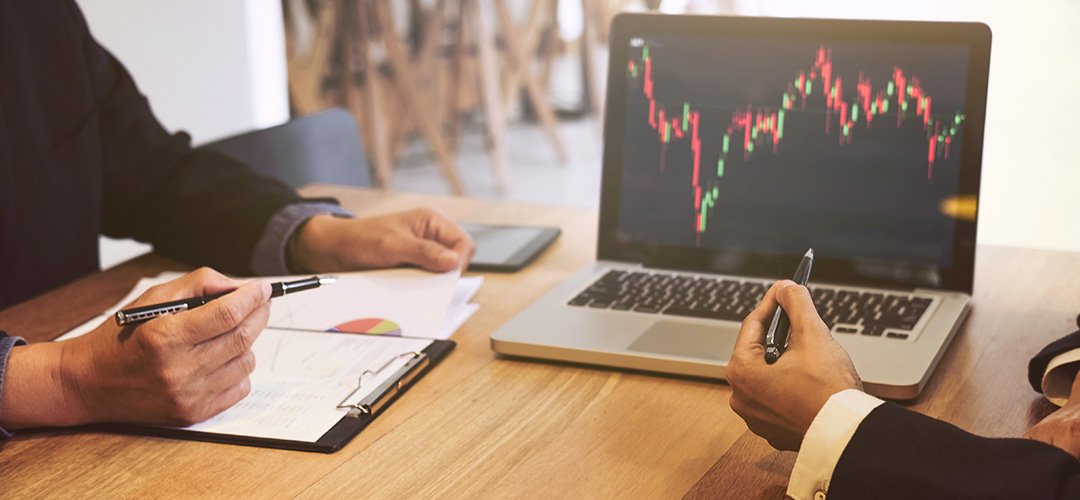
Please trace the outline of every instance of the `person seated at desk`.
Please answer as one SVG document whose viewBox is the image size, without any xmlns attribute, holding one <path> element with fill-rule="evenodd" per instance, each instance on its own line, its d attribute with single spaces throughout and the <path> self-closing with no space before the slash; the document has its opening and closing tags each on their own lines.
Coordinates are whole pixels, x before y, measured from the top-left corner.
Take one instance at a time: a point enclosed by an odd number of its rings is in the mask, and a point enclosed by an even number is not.
<svg viewBox="0 0 1080 500">
<path fill-rule="evenodd" d="M 94 40 L 77 5 L 71 0 L 0 1 L 0 309 L 97 270 L 99 234 L 150 242 L 160 254 L 234 274 L 259 275 L 337 271 L 413 264 L 435 271 L 449 271 L 465 265 L 475 248 L 469 235 L 441 214 L 425 209 L 367 219 L 356 219 L 332 200 L 305 200 L 280 181 L 259 175 L 247 166 L 210 151 L 192 150 L 186 133 L 169 134 L 160 125 L 124 67 Z M 247 394 L 254 361 L 250 347 L 267 322 L 270 287 L 266 281 L 236 281 L 207 268 L 148 291 L 132 305 L 142 305 L 237 289 L 207 306 L 124 329 L 108 322 L 87 335 L 64 342 L 29 344 L 0 332 L 0 437 L 10 437 L 9 429 L 107 422 L 184 425 L 201 421 L 233 405 Z"/>
<path fill-rule="evenodd" d="M 951 425 L 862 393 L 861 380 L 846 352 L 835 340 L 816 311 L 807 288 L 782 280 L 770 289 L 759 306 L 744 319 L 726 375 L 733 392 L 729 404 L 754 433 L 767 439 L 775 449 L 799 451 L 786 493 L 796 499 L 909 498 L 1080 498 L 1080 376 L 1061 363 L 1080 359 L 1080 331 L 1051 344 L 1032 360 L 1028 377 L 1037 391 L 1042 387 L 1050 399 L 1063 407 L 1030 429 L 1025 439 L 993 439 L 976 436 Z M 764 359 L 763 337 L 779 302 L 792 320 L 789 347 L 771 366 Z M 1055 395 L 1047 382 L 1064 374 L 1068 381 Z M 1067 403 L 1057 397 L 1068 393 Z"/>
</svg>

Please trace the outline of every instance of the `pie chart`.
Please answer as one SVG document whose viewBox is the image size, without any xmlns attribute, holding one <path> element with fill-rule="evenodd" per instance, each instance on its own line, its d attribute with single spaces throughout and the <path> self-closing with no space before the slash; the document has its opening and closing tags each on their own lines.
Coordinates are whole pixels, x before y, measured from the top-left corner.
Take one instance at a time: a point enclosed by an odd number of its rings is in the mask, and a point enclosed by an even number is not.
<svg viewBox="0 0 1080 500">
<path fill-rule="evenodd" d="M 400 326 L 392 321 L 380 318 L 364 318 L 350 321 L 337 325 L 329 330 L 330 331 L 395 336 L 402 336 L 402 331 Z"/>
</svg>

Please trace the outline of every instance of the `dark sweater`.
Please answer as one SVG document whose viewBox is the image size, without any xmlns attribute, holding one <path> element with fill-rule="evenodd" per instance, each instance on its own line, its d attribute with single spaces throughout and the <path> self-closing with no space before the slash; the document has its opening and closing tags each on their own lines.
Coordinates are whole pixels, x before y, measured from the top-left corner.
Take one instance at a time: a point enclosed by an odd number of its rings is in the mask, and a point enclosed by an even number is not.
<svg viewBox="0 0 1080 500">
<path fill-rule="evenodd" d="M 98 269 L 98 236 L 129 237 L 153 244 L 157 252 L 194 264 L 209 265 L 226 272 L 249 274 L 253 249 L 271 216 L 300 197 L 282 182 L 255 174 L 250 168 L 216 153 L 192 150 L 186 133 L 169 134 L 160 125 L 124 67 L 92 38 L 80 10 L 71 0 L 0 1 L 0 309 Z"/>
</svg>

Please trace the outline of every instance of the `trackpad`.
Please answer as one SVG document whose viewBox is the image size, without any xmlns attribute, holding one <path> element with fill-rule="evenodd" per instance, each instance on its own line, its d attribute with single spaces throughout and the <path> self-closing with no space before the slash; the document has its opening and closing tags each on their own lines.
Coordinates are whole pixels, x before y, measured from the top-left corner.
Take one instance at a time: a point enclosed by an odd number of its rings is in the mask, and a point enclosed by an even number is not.
<svg viewBox="0 0 1080 500">
<path fill-rule="evenodd" d="M 738 331 L 738 326 L 711 326 L 664 321 L 660 321 L 654 324 L 635 340 L 627 349 L 629 350 L 716 360 L 725 362 L 729 360 L 733 350 Z"/>
</svg>

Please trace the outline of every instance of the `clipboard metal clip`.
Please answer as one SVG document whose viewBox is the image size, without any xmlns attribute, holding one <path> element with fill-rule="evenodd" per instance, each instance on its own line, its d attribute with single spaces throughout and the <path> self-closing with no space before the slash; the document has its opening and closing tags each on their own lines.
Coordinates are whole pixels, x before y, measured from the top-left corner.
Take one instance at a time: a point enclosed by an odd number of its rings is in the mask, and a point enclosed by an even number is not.
<svg viewBox="0 0 1080 500">
<path fill-rule="evenodd" d="M 410 351 L 393 357 L 374 370 L 366 370 L 361 373 L 357 385 L 335 408 L 349 410 L 347 416 L 358 418 L 365 415 L 372 415 L 388 400 L 416 377 L 428 363 L 429 359 L 426 353 L 418 351 Z M 406 357 L 410 358 L 403 367 L 365 398 L 355 404 L 345 404 L 362 388 L 364 379 L 376 376 L 397 360 Z"/>
</svg>

